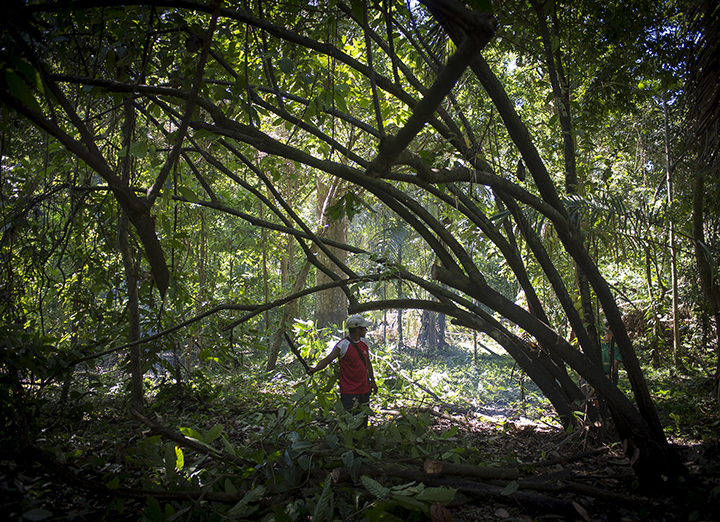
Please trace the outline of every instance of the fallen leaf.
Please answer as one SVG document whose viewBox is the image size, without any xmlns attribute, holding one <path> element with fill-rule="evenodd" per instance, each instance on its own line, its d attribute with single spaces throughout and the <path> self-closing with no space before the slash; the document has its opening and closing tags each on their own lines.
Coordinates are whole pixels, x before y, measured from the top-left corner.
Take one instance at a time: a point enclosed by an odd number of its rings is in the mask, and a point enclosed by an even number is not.
<svg viewBox="0 0 720 522">
<path fill-rule="evenodd" d="M 576 510 L 583 518 L 585 520 L 589 522 L 591 520 L 588 513 L 585 509 L 584 507 L 573 501 L 572 504 L 573 506 Z"/>
<path fill-rule="evenodd" d="M 508 511 L 502 508 L 498 509 L 493 513 L 497 516 L 497 517 L 502 519 L 506 519 L 510 517 L 510 515 Z"/>
<path fill-rule="evenodd" d="M 451 512 L 438 502 L 430 507 L 430 513 L 432 522 L 452 522 L 452 516 Z"/>
<path fill-rule="evenodd" d="M 35 508 L 23 513 L 23 518 L 35 522 L 40 521 L 53 516 L 53 513 L 47 510 L 40 508 Z"/>
<path fill-rule="evenodd" d="M 443 468 L 443 464 L 441 461 L 433 460 L 426 460 L 424 464 L 424 472 L 431 474 L 437 474 L 441 473 Z"/>
</svg>

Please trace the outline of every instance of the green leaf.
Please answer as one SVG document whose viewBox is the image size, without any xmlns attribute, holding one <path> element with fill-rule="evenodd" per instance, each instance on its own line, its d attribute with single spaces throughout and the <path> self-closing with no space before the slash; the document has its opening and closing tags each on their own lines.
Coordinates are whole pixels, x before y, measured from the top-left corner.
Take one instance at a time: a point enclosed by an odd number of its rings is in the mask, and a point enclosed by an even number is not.
<svg viewBox="0 0 720 522">
<path fill-rule="evenodd" d="M 557 51 L 560 47 L 560 40 L 558 36 L 554 36 L 551 49 L 553 53 L 557 52 Z"/>
<path fill-rule="evenodd" d="M 288 75 L 295 71 L 295 65 L 294 61 L 286 57 L 282 57 L 277 61 L 278 67 L 282 73 Z"/>
<path fill-rule="evenodd" d="M 493 12 L 492 8 L 492 4 L 491 0 L 467 0 L 468 5 L 471 9 L 483 12 L 488 12 L 492 13 Z"/>
<path fill-rule="evenodd" d="M 49 511 L 42 508 L 35 508 L 23 513 L 23 519 L 34 521 L 40 521 L 53 516 L 53 513 Z"/>
<path fill-rule="evenodd" d="M 440 438 L 445 440 L 455 436 L 458 434 L 458 426 L 454 426 L 449 429 L 445 431 L 442 433 Z"/>
<path fill-rule="evenodd" d="M 293 522 L 293 520 L 284 510 L 284 506 L 275 504 L 273 507 L 274 518 L 276 522 Z"/>
<path fill-rule="evenodd" d="M 341 455 L 341 458 L 343 462 L 348 468 L 352 467 L 354 459 L 354 453 L 352 450 L 348 450 Z"/>
<path fill-rule="evenodd" d="M 297 461 L 299 466 L 305 471 L 307 471 L 310 467 L 312 463 L 311 458 L 307 455 L 302 455 L 298 457 Z"/>
<path fill-rule="evenodd" d="M 181 250 L 186 250 L 187 248 L 186 244 L 176 239 L 166 239 L 168 240 L 163 240 L 164 245 L 167 247 L 173 248 Z"/>
<path fill-rule="evenodd" d="M 349 114 L 349 112 L 346 101 L 346 96 L 343 92 L 335 91 L 335 102 L 339 110 L 344 113 Z"/>
<path fill-rule="evenodd" d="M 228 438 L 224 435 L 221 438 L 223 444 L 226 451 L 227 452 L 231 454 L 235 454 L 235 450 L 231 443 L 230 443 Z"/>
<path fill-rule="evenodd" d="M 495 227 L 498 227 L 505 221 L 510 217 L 511 213 L 508 209 L 495 214 L 489 218 L 491 222 L 493 222 Z"/>
<path fill-rule="evenodd" d="M 365 475 L 361 476 L 361 480 L 363 484 L 369 492 L 378 498 L 382 498 L 386 497 L 389 493 L 389 489 L 383 486 L 373 479 Z"/>
<path fill-rule="evenodd" d="M 187 200 L 192 203 L 199 203 L 200 200 L 196 194 L 189 188 L 180 186 L 177 191 Z"/>
<path fill-rule="evenodd" d="M 402 507 L 408 509 L 412 511 L 417 511 L 430 512 L 427 504 L 418 500 L 415 498 L 403 495 L 393 495 L 392 499 L 396 502 Z"/>
<path fill-rule="evenodd" d="M 126 157 L 129 151 L 130 156 L 140 158 L 146 157 L 150 149 L 149 145 L 147 141 L 137 141 L 132 143 L 129 147 L 123 147 L 118 153 L 118 157 Z"/>
<path fill-rule="evenodd" d="M 352 8 L 353 14 L 358 21 L 358 22 L 363 23 L 364 19 L 363 10 L 363 5 L 362 0 L 352 0 Z"/>
<path fill-rule="evenodd" d="M 416 497 L 418 499 L 430 503 L 434 503 L 439 502 L 445 504 L 451 501 L 454 497 L 457 491 L 456 489 L 444 487 L 429 487 L 420 492 Z"/>
<path fill-rule="evenodd" d="M 237 493 L 237 489 L 233 483 L 230 479 L 231 478 L 226 478 L 224 485 L 225 492 L 233 495 Z"/>
<path fill-rule="evenodd" d="M 333 494 L 330 488 L 332 481 L 331 477 L 329 474 L 326 478 L 324 487 L 314 511 L 313 514 L 312 520 L 332 520 L 332 506 Z"/>
<path fill-rule="evenodd" d="M 130 154 L 135 157 L 142 158 L 146 157 L 148 152 L 149 146 L 147 141 L 136 141 L 130 145 Z"/>
<path fill-rule="evenodd" d="M 11 94 L 13 96 L 32 109 L 37 112 L 42 112 L 41 108 L 31 91 L 19 75 L 8 68 L 5 73 L 6 81 Z"/>
<path fill-rule="evenodd" d="M 165 456 L 164 460 L 165 468 L 166 480 L 171 481 L 175 479 L 177 475 L 176 471 L 177 463 L 177 455 L 175 451 L 175 447 L 170 442 L 165 448 Z"/>
<path fill-rule="evenodd" d="M 512 481 L 503 489 L 504 490 L 500 493 L 505 496 L 509 496 L 510 495 L 519 489 L 519 485 L 517 481 Z"/>
<path fill-rule="evenodd" d="M 117 475 L 106 484 L 107 488 L 111 490 L 116 490 L 119 488 L 120 480 L 120 479 Z"/>
<path fill-rule="evenodd" d="M 163 512 L 159 503 L 154 497 L 148 496 L 146 499 L 147 503 L 147 507 L 145 511 L 146 517 L 151 521 L 164 520 Z"/>
<path fill-rule="evenodd" d="M 32 86 L 38 88 L 41 93 L 44 92 L 41 78 L 39 72 L 32 65 L 21 59 L 16 57 L 12 57 L 12 62 L 20 73 L 24 76 L 27 82 Z"/>
<path fill-rule="evenodd" d="M 210 443 L 217 439 L 221 434 L 223 430 L 223 424 L 217 424 L 210 429 L 206 434 L 204 440 L 206 443 Z"/>
<path fill-rule="evenodd" d="M 337 446 L 339 441 L 337 435 L 333 434 L 331 434 L 326 436 L 326 441 L 330 449 L 335 449 Z"/>
<path fill-rule="evenodd" d="M 184 454 L 182 450 L 179 446 L 175 446 L 176 464 L 176 468 L 181 471 L 184 467 Z"/>
<path fill-rule="evenodd" d="M 253 511 L 257 508 L 248 509 L 248 504 L 257 501 L 265 495 L 266 490 L 264 486 L 261 485 L 248 491 L 240 501 L 227 512 L 228 517 L 238 517 Z"/>
</svg>

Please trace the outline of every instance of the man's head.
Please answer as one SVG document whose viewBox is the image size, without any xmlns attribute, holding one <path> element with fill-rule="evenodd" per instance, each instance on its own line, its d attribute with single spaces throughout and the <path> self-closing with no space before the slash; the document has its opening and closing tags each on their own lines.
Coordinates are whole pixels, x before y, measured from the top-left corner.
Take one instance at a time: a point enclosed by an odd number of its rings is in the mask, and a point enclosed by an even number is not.
<svg viewBox="0 0 720 522">
<path fill-rule="evenodd" d="M 366 331 L 370 323 L 364 319 L 361 315 L 353 315 L 348 318 L 346 322 L 346 326 L 350 334 L 360 330 L 361 336 Z"/>
<path fill-rule="evenodd" d="M 605 339 L 608 340 L 612 338 L 613 337 L 613 333 L 610 328 L 609 321 L 605 318 L 603 322 L 604 322 L 605 330 L 606 330 L 605 335 Z"/>
</svg>

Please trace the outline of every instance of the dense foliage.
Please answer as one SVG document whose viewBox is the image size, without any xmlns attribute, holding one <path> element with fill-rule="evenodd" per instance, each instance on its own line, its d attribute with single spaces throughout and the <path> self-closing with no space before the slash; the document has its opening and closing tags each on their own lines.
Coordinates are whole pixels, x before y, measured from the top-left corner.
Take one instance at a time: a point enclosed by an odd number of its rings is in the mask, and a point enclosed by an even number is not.
<svg viewBox="0 0 720 522">
<path fill-rule="evenodd" d="M 305 355 L 325 352 L 326 340 L 313 340 L 316 327 L 341 322 L 347 313 L 365 312 L 378 325 L 375 335 L 412 349 L 416 371 L 460 334 L 502 347 L 514 360 L 512 375 L 534 382 L 565 428 L 602 427 L 603 435 L 622 442 L 642 484 L 670 488 L 688 472 L 666 443 L 667 418 L 656 412 L 657 393 L 646 384 L 642 362 L 649 358 L 656 370 L 717 382 L 715 205 L 698 180 L 717 175 L 711 139 L 689 145 L 692 125 L 706 117 L 690 110 L 697 71 L 712 71 L 686 58 L 686 49 L 703 44 L 718 10 L 691 10 L 683 2 L 457 2 L 450 0 L 306 3 L 282 2 L 208 3 L 169 0 L 147 4 L 14 2 L 6 11 L 0 43 L 2 237 L 0 241 L 2 342 L 3 438 L 22 450 L 39 438 L 38 409 L 51 396 L 79 416 L 93 406 L 80 398 L 72 383 L 98 368 L 117 365 L 119 390 L 129 394 L 131 410 L 141 417 L 153 399 L 145 378 L 163 368 L 172 372 L 162 391 L 191 389 L 209 401 L 224 396 L 201 365 L 265 357 L 267 371 L 274 372 L 285 333 L 293 324 Z M 334 401 L 330 383 L 321 390 L 299 387 L 293 408 L 275 412 L 284 436 L 299 432 L 293 423 L 313 424 L 311 411 L 329 412 Z M 619 388 L 606 379 L 599 360 L 603 316 L 614 333 L 629 381 Z M 157 439 L 172 491 L 182 453 Z M 460 375 L 451 375 L 452 401 L 473 406 Z M 215 425 L 184 434 L 206 445 L 221 438 Z M 378 498 L 422 496 L 422 490 L 387 490 Z M 311 429 L 291 443 L 303 444 L 323 437 Z M 314 510 L 332 506 L 326 485 Z M 382 373 L 390 381 L 396 370 L 389 364 Z M 247 495 L 268 496 L 258 488 Z"/>
</svg>

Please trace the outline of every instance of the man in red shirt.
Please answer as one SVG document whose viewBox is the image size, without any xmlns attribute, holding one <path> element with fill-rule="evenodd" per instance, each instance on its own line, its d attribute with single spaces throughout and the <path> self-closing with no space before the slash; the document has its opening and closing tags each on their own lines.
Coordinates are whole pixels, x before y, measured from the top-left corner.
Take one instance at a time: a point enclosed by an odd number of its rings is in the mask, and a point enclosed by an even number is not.
<svg viewBox="0 0 720 522">
<path fill-rule="evenodd" d="M 368 341 L 365 337 L 369 323 L 361 315 L 353 315 L 347 319 L 346 326 L 349 335 L 336 344 L 330 353 L 314 367 L 308 369 L 307 373 L 311 375 L 325 368 L 335 359 L 339 357 L 340 371 L 340 385 L 341 401 L 345 410 L 355 410 L 361 406 L 369 403 L 370 393 L 376 393 L 377 391 L 372 364 L 369 355 Z"/>
</svg>

